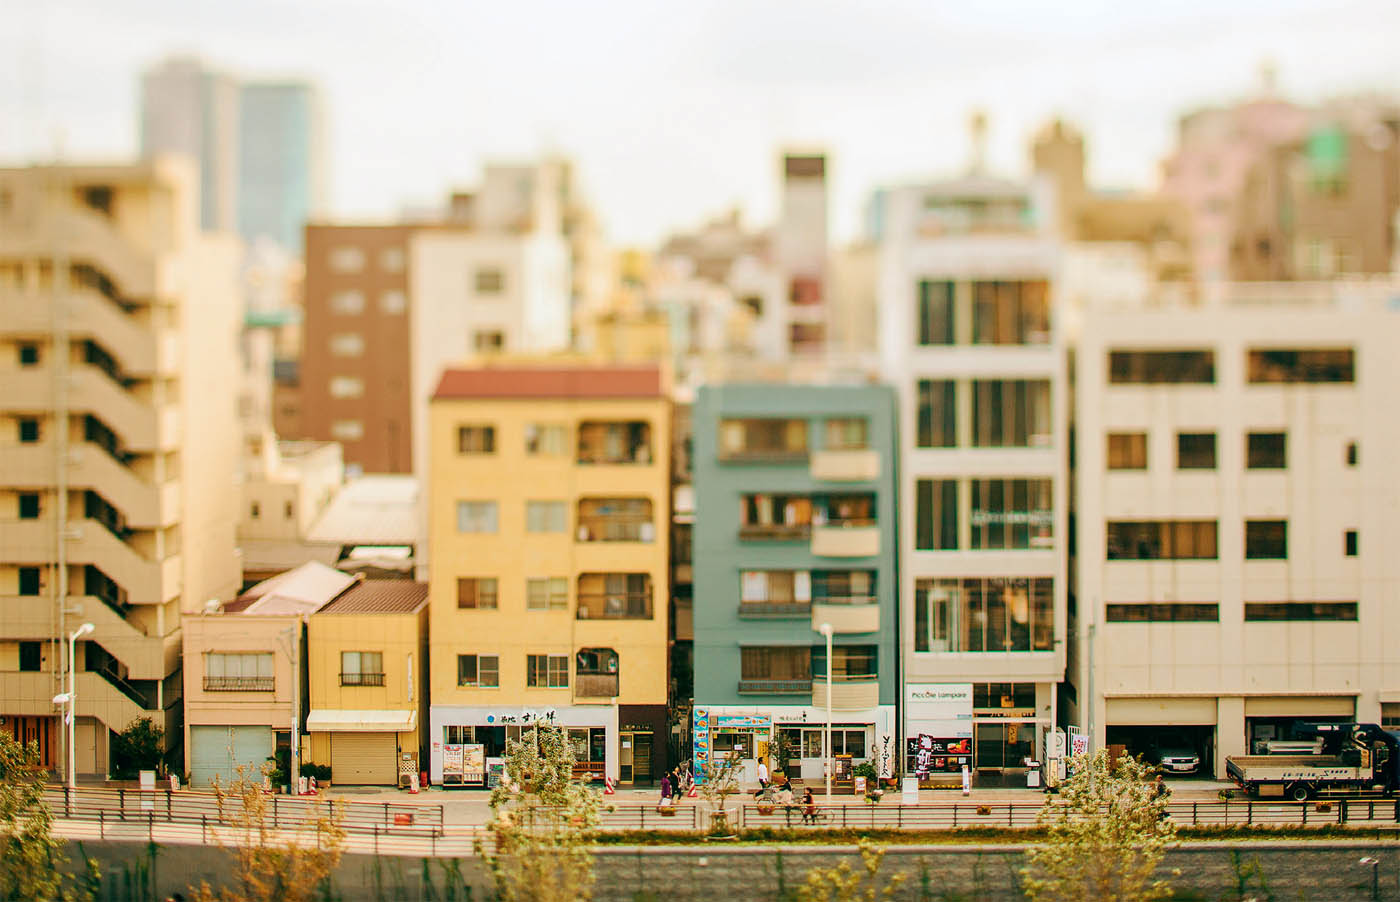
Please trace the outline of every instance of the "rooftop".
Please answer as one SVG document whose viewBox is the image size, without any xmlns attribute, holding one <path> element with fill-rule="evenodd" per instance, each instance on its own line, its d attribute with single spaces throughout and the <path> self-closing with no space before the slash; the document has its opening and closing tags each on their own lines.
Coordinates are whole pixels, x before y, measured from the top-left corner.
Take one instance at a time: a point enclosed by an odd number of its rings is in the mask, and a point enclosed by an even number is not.
<svg viewBox="0 0 1400 902">
<path fill-rule="evenodd" d="M 237 613 L 291 616 L 312 613 L 340 595 L 357 581 L 356 577 L 348 575 L 324 564 L 313 561 L 258 583 L 236 599 L 221 606 L 224 613 Z"/>
<path fill-rule="evenodd" d="M 433 400 L 478 398 L 523 399 L 612 398 L 640 398 L 661 397 L 664 393 L 660 368 L 653 365 L 642 366 L 520 367 L 449 369 L 445 371 L 433 396 Z"/>
<path fill-rule="evenodd" d="M 412 545 L 417 542 L 418 522 L 419 483 L 415 477 L 407 475 L 369 475 L 353 480 L 341 488 L 312 526 L 307 535 L 307 542 L 341 545 Z"/>
<path fill-rule="evenodd" d="M 363 614 L 410 613 L 419 610 L 427 603 L 428 587 L 426 583 L 388 579 L 367 579 L 356 584 L 319 610 L 317 614 Z"/>
</svg>

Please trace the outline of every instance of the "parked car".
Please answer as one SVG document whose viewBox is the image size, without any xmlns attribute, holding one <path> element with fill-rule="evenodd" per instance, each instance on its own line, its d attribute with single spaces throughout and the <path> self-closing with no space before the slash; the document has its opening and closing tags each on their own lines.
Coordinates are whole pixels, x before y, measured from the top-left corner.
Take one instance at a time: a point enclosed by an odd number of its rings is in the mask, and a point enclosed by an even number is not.
<svg viewBox="0 0 1400 902">
<path fill-rule="evenodd" d="M 1199 771 L 1201 764 L 1200 756 L 1195 750 L 1185 746 L 1163 746 L 1158 748 L 1157 760 L 1163 771 L 1170 774 L 1194 774 Z"/>
</svg>

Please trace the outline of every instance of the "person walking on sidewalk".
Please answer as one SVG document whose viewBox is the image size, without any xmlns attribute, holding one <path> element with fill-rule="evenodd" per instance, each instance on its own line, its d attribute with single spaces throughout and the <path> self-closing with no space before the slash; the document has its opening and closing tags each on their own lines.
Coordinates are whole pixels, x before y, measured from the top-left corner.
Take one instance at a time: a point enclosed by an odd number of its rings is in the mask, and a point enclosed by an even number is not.
<svg viewBox="0 0 1400 902">
<path fill-rule="evenodd" d="M 671 804 L 672 798 L 672 787 L 670 775 L 663 775 L 660 786 L 661 798 L 660 803 L 663 807 Z"/>
</svg>

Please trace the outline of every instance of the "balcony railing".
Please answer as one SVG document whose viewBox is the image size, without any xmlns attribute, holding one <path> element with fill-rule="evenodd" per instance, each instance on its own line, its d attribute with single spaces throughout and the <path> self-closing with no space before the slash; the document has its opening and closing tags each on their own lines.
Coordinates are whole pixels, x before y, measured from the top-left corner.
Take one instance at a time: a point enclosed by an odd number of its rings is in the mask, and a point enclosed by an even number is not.
<svg viewBox="0 0 1400 902">
<path fill-rule="evenodd" d="M 615 673 L 609 674 L 594 674 L 580 673 L 576 675 L 574 696 L 582 698 L 609 698 L 616 697 L 619 693 L 619 675 Z"/>
<path fill-rule="evenodd" d="M 647 592 L 591 593 L 579 595 L 576 619 L 580 620 L 603 619 L 652 619 L 651 592 Z"/>
<path fill-rule="evenodd" d="M 383 686 L 385 674 L 381 673 L 340 673 L 341 686 Z"/>
<path fill-rule="evenodd" d="M 739 535 L 740 540 L 793 541 L 805 540 L 811 535 L 811 524 L 745 524 L 740 526 Z"/>
<path fill-rule="evenodd" d="M 751 602 L 741 601 L 739 608 L 739 617 L 764 618 L 779 618 L 783 617 L 804 618 L 808 616 L 812 606 L 806 602 Z"/>
<path fill-rule="evenodd" d="M 878 603 L 878 598 L 873 595 L 824 595 L 814 597 L 813 604 L 845 605 L 870 605 Z"/>
<path fill-rule="evenodd" d="M 254 691 L 269 692 L 274 690 L 275 678 L 271 676 L 204 676 L 203 681 L 203 691 Z"/>
<path fill-rule="evenodd" d="M 777 464 L 805 462 L 808 458 L 808 450 L 804 447 L 791 449 L 785 448 L 761 448 L 721 451 L 718 457 L 722 463 L 773 463 Z"/>
<path fill-rule="evenodd" d="M 809 694 L 812 690 L 812 679 L 786 679 L 780 680 L 758 679 L 740 679 L 738 683 L 738 692 L 748 694 Z"/>
<path fill-rule="evenodd" d="M 655 528 L 649 516 L 625 516 L 605 518 L 589 518 L 580 520 L 578 540 L 582 542 L 611 542 L 615 541 L 638 542 L 653 542 L 655 537 Z"/>
</svg>

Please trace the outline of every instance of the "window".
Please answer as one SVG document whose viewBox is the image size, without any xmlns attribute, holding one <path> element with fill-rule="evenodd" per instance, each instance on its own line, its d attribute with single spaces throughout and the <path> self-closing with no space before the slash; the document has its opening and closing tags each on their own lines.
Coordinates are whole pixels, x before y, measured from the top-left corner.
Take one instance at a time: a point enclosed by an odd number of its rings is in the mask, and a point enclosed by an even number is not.
<svg viewBox="0 0 1400 902">
<path fill-rule="evenodd" d="M 364 426 L 361 420 L 338 420 L 332 422 L 330 431 L 333 438 L 342 441 L 354 441 L 362 439 L 364 434 Z"/>
<path fill-rule="evenodd" d="M 585 573 L 578 576 L 577 619 L 650 619 L 652 615 L 652 586 L 650 574 L 644 573 Z"/>
<path fill-rule="evenodd" d="M 726 419 L 721 421 L 719 435 L 719 459 L 724 460 L 759 459 L 764 460 L 803 459 L 807 453 L 807 421 L 799 419 Z"/>
<path fill-rule="evenodd" d="M 1359 457 L 1358 447 L 1358 443 L 1354 442 L 1349 442 L 1346 447 L 1346 465 L 1350 467 L 1357 466 Z"/>
<path fill-rule="evenodd" d="M 336 272 L 357 272 L 363 269 L 365 260 L 363 251 L 359 247 L 345 246 L 332 249 L 329 254 L 328 260 L 330 269 Z"/>
<path fill-rule="evenodd" d="M 552 577 L 548 578 L 527 578 L 527 610 L 565 610 L 568 606 L 568 580 L 563 577 Z"/>
<path fill-rule="evenodd" d="M 479 294 L 500 294 L 504 289 L 504 274 L 500 268 L 478 268 L 474 274 L 475 291 Z"/>
<path fill-rule="evenodd" d="M 1214 352 L 1209 350 L 1175 350 L 1171 351 L 1109 351 L 1109 381 L 1113 384 L 1211 384 L 1215 383 Z"/>
<path fill-rule="evenodd" d="M 340 399 L 361 397 L 364 392 L 364 381 L 358 377 L 338 376 L 331 379 L 329 385 L 329 393 L 331 397 Z"/>
<path fill-rule="evenodd" d="M 921 479 L 916 482 L 916 549 L 921 550 L 955 550 L 959 547 L 958 526 L 958 484 L 956 480 L 935 480 Z"/>
<path fill-rule="evenodd" d="M 250 509 L 249 513 L 250 519 L 260 519 L 260 503 L 255 501 L 250 504 Z"/>
<path fill-rule="evenodd" d="M 580 541 L 620 541 L 653 542 L 655 534 L 651 499 L 641 498 L 582 498 L 578 503 L 578 536 Z"/>
<path fill-rule="evenodd" d="M 41 653 L 42 643 L 37 641 L 22 641 L 18 643 L 19 659 L 19 671 L 24 672 L 38 672 L 41 668 Z"/>
<path fill-rule="evenodd" d="M 32 418 L 22 418 L 18 420 L 18 440 L 22 443 L 37 443 L 40 439 L 40 433 L 39 420 Z"/>
<path fill-rule="evenodd" d="M 1217 522 L 1213 520 L 1178 520 L 1174 521 L 1109 521 L 1106 526 L 1107 560 L 1213 560 L 1217 558 Z"/>
<path fill-rule="evenodd" d="M 18 495 L 18 513 L 20 519 L 37 519 L 40 515 L 40 496 L 36 493 L 22 493 Z"/>
<path fill-rule="evenodd" d="M 497 501 L 457 501 L 457 527 L 459 532 L 468 533 L 497 533 Z"/>
<path fill-rule="evenodd" d="M 813 506 L 810 498 L 802 495 L 785 495 L 762 493 L 745 495 L 741 498 L 741 520 L 740 537 L 744 539 L 774 539 L 778 540 L 801 539 L 809 536 L 813 518 Z"/>
<path fill-rule="evenodd" d="M 477 330 L 473 336 L 473 350 L 478 353 L 488 353 L 500 351 L 504 346 L 504 332 L 497 329 L 492 330 Z"/>
<path fill-rule="evenodd" d="M 1354 351 L 1350 349 L 1304 350 L 1279 349 L 1259 350 L 1252 349 L 1248 352 L 1247 377 L 1249 383 L 1353 383 L 1355 374 Z"/>
<path fill-rule="evenodd" d="M 84 204 L 101 213 L 110 216 L 112 211 L 113 190 L 111 186 L 103 185 L 94 185 L 90 186 L 83 186 L 80 191 Z"/>
<path fill-rule="evenodd" d="M 630 421 L 610 422 L 586 421 L 579 424 L 577 458 L 578 463 L 595 464 L 647 464 L 652 462 L 650 423 L 643 421 Z"/>
<path fill-rule="evenodd" d="M 1287 520 L 1252 520 L 1246 521 L 1245 548 L 1245 559 L 1287 559 Z"/>
<path fill-rule="evenodd" d="M 1043 281 L 973 282 L 973 329 L 972 340 L 974 344 L 1048 344 L 1050 339 L 1050 312 L 1047 282 Z"/>
<path fill-rule="evenodd" d="M 37 365 L 40 360 L 40 355 L 38 346 L 31 343 L 23 343 L 18 346 L 18 361 L 21 366 L 30 366 Z"/>
<path fill-rule="evenodd" d="M 844 646 L 838 644 L 832 648 L 832 665 L 831 674 L 834 681 L 865 679 L 875 677 L 877 673 L 878 646 L 872 645 Z M 811 649 L 811 667 L 813 679 L 824 679 L 826 675 L 826 649 L 824 645 L 813 645 Z"/>
<path fill-rule="evenodd" d="M 346 651 L 341 653 L 341 686 L 384 686 L 382 652 Z"/>
<path fill-rule="evenodd" d="M 1051 428 L 1050 385 L 1048 380 L 974 380 L 972 384 L 972 443 L 974 447 L 1045 447 L 1049 445 Z"/>
<path fill-rule="evenodd" d="M 1356 557 L 1358 554 L 1358 530 L 1347 530 L 1344 534 L 1344 552 L 1346 557 Z"/>
<path fill-rule="evenodd" d="M 332 354 L 341 357 L 358 357 L 362 355 L 365 345 L 363 337 L 360 333 L 338 333 L 331 336 L 329 346 Z"/>
<path fill-rule="evenodd" d="M 290 501 L 286 501 L 284 504 L 284 519 L 292 519 L 294 515 L 294 504 Z"/>
<path fill-rule="evenodd" d="M 1053 579 L 1044 578 L 1010 578 L 919 579 L 915 587 L 915 650 L 922 652 L 1019 652 L 1052 650 L 1054 640 Z"/>
<path fill-rule="evenodd" d="M 741 604 L 771 604 L 808 606 L 812 599 L 812 580 L 810 571 L 792 571 L 771 570 L 767 571 L 743 571 L 740 575 Z"/>
<path fill-rule="evenodd" d="M 971 504 L 971 549 L 1024 549 L 1053 547 L 1053 523 L 1051 479 L 975 479 L 970 482 Z"/>
<path fill-rule="evenodd" d="M 346 290 L 335 293 L 330 300 L 330 307 L 332 312 L 339 315 L 358 315 L 364 312 L 365 301 L 363 293 L 358 290 Z"/>
<path fill-rule="evenodd" d="M 458 685 L 464 687 L 499 688 L 499 660 L 497 655 L 464 654 L 457 657 L 458 665 Z"/>
<path fill-rule="evenodd" d="M 1246 622 L 1275 621 L 1356 621 L 1358 617 L 1358 607 L 1356 602 L 1264 602 L 1260 603 L 1244 603 L 1244 618 Z"/>
<path fill-rule="evenodd" d="M 1143 470 L 1147 468 L 1147 433 L 1109 433 L 1107 446 L 1108 470 Z"/>
<path fill-rule="evenodd" d="M 565 501 L 526 501 L 526 531 L 530 533 L 565 533 L 568 529 L 566 506 Z"/>
<path fill-rule="evenodd" d="M 1034 683 L 989 683 L 985 684 L 973 684 L 973 711 L 987 711 L 1017 708 L 1022 709 L 1033 709 L 1036 705 L 1036 687 Z"/>
<path fill-rule="evenodd" d="M 955 383 L 950 380 L 920 380 L 917 385 L 917 446 L 923 448 L 956 447 L 956 398 Z"/>
<path fill-rule="evenodd" d="M 920 345 L 950 345 L 955 342 L 954 283 L 950 281 L 934 281 L 924 280 L 919 282 L 918 340 Z"/>
<path fill-rule="evenodd" d="M 399 315 L 404 313 L 407 305 L 405 292 L 397 290 L 392 290 L 381 293 L 379 300 L 379 308 L 381 313 L 387 315 Z"/>
<path fill-rule="evenodd" d="M 1246 461 L 1248 469 L 1286 469 L 1286 433 L 1280 432 L 1258 433 L 1252 432 L 1247 435 Z"/>
<path fill-rule="evenodd" d="M 814 352 L 819 350 L 825 338 L 825 325 L 820 323 L 793 322 L 789 326 L 790 345 L 794 351 L 803 352 Z"/>
<path fill-rule="evenodd" d="M 275 687 L 274 654 L 267 652 L 232 653 L 207 652 L 204 656 L 204 668 L 203 687 L 205 691 L 273 691 Z"/>
<path fill-rule="evenodd" d="M 527 654 L 527 686 L 545 688 L 567 688 L 569 684 L 569 657 L 565 655 L 549 655 Z"/>
<path fill-rule="evenodd" d="M 1219 622 L 1219 606 L 1215 603 L 1164 602 L 1166 603 L 1111 603 L 1106 606 L 1106 618 L 1108 622 Z"/>
<path fill-rule="evenodd" d="M 876 582 L 877 575 L 875 571 L 819 571 L 811 573 L 812 592 L 815 601 L 824 604 L 847 604 L 860 605 L 877 603 Z"/>
<path fill-rule="evenodd" d="M 790 279 L 788 296 L 791 304 L 798 306 L 812 306 L 820 304 L 822 300 L 822 285 L 820 279 L 804 276 L 798 276 Z"/>
<path fill-rule="evenodd" d="M 1380 725 L 1384 731 L 1395 732 L 1400 731 L 1400 703 L 1381 703 L 1381 718 Z"/>
<path fill-rule="evenodd" d="M 392 273 L 398 273 L 403 271 L 405 266 L 405 254 L 403 249 L 398 247 L 391 247 L 381 250 L 379 258 L 379 268 L 385 272 Z"/>
<path fill-rule="evenodd" d="M 868 433 L 869 429 L 868 419 L 857 417 L 847 417 L 845 418 L 829 418 L 824 421 L 824 448 L 831 450 L 863 450 L 869 447 Z"/>
<path fill-rule="evenodd" d="M 1216 433 L 1177 433 L 1177 469 L 1216 469 Z"/>
<path fill-rule="evenodd" d="M 490 425 L 460 425 L 457 431 L 458 454 L 490 454 L 495 452 L 495 427 Z"/>
<path fill-rule="evenodd" d="M 873 493 L 818 494 L 812 498 L 813 512 L 812 523 L 818 526 L 832 525 L 839 526 L 875 526 L 875 497 Z"/>
<path fill-rule="evenodd" d="M 22 567 L 18 567 L 18 594 L 22 596 L 38 596 L 41 590 L 40 567 Z"/>
<path fill-rule="evenodd" d="M 741 680 L 757 680 L 804 681 L 810 684 L 813 672 L 811 647 L 804 646 L 751 646 L 741 648 Z"/>
<path fill-rule="evenodd" d="M 525 453 L 534 456 L 561 456 L 568 453 L 567 430 L 564 424 L 543 424 L 531 423 L 525 427 Z"/>
<path fill-rule="evenodd" d="M 493 577 L 470 577 L 457 579 L 458 609 L 496 609 L 498 605 L 498 596 L 497 579 Z"/>
</svg>

